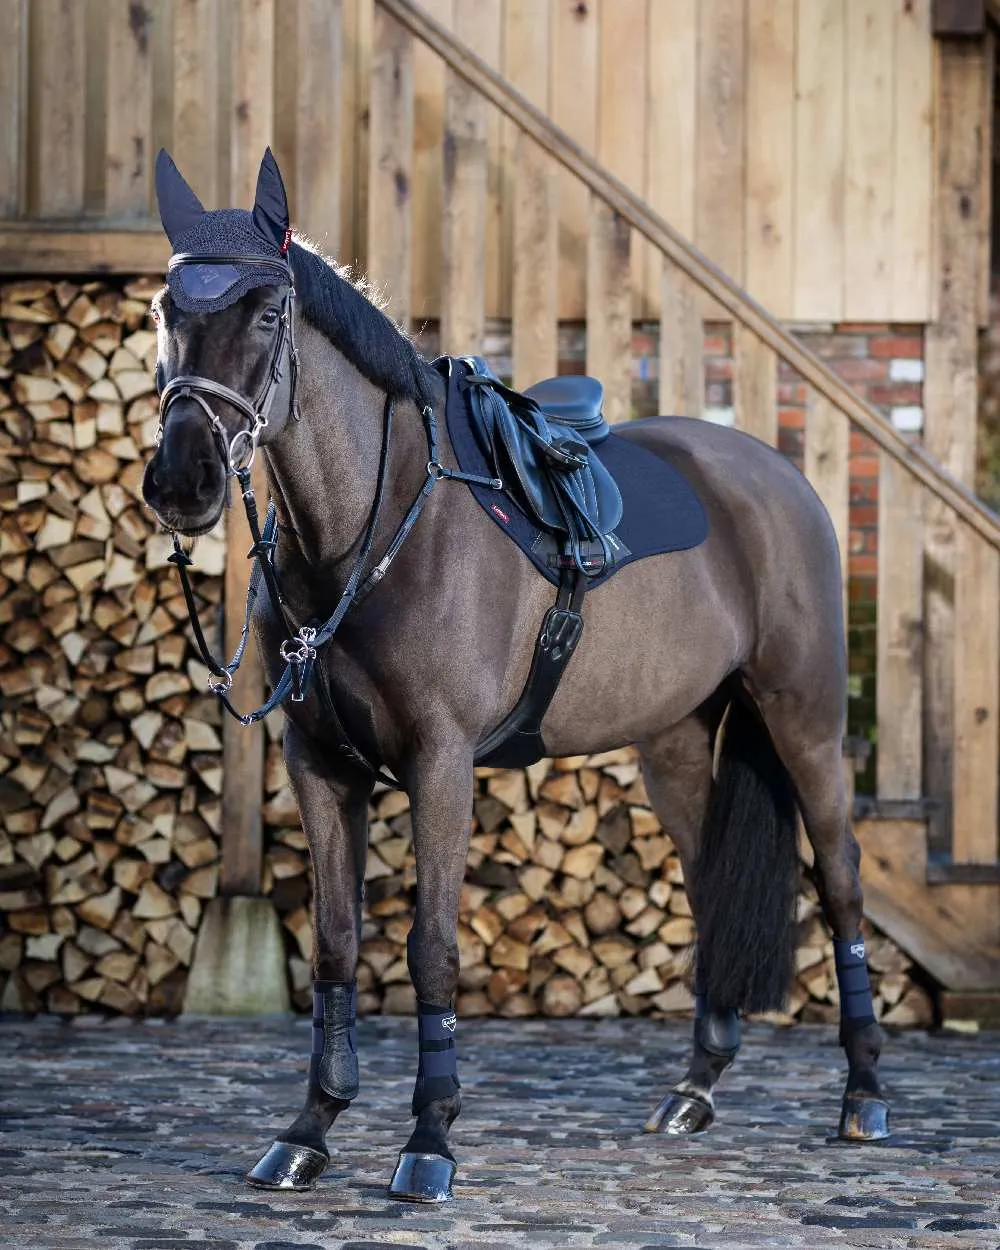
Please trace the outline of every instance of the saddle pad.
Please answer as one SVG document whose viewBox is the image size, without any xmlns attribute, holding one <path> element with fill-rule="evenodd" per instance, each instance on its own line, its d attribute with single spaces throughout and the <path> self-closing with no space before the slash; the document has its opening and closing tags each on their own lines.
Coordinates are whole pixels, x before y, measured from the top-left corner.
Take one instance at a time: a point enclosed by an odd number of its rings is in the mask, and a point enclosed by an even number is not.
<svg viewBox="0 0 1000 1250">
<path fill-rule="evenodd" d="M 617 483 L 623 499 L 623 515 L 615 533 L 619 548 L 617 562 L 600 575 L 587 580 L 588 590 L 604 582 L 625 565 L 648 556 L 695 548 L 708 536 L 708 520 L 698 496 L 677 469 L 647 449 L 616 434 L 613 430 L 595 449 Z M 473 484 L 469 486 L 478 503 L 554 586 L 560 583 L 558 538 L 537 526 L 507 493 Z M 461 471 L 489 477 L 494 471 L 476 437 L 468 410 L 468 396 L 457 384 L 458 370 L 447 360 L 435 362 L 448 379 L 446 418 L 449 437 Z"/>
</svg>

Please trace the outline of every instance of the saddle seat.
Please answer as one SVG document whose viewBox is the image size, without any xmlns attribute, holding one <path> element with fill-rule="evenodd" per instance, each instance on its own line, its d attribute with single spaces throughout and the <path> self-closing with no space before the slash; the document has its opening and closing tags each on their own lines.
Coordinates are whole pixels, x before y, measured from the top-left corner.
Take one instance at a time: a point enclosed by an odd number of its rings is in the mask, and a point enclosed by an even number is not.
<svg viewBox="0 0 1000 1250">
<path fill-rule="evenodd" d="M 568 563 L 586 576 L 596 576 L 614 561 L 616 548 L 610 537 L 622 518 L 622 500 L 616 482 L 599 457 L 595 446 L 611 432 L 602 414 L 603 386 L 597 379 L 582 377 L 552 378 L 536 384 L 523 394 L 504 386 L 481 357 L 463 357 L 457 363 L 466 369 L 460 384 L 469 396 L 469 411 L 477 439 L 509 494 L 540 526 L 560 536 Z"/>
<path fill-rule="evenodd" d="M 527 388 L 523 393 L 535 401 L 542 410 L 550 425 L 554 424 L 567 426 L 584 437 L 591 446 L 597 445 L 610 434 L 610 427 L 603 415 L 604 388 L 600 380 L 589 376 L 567 375 L 543 380 Z"/>
</svg>

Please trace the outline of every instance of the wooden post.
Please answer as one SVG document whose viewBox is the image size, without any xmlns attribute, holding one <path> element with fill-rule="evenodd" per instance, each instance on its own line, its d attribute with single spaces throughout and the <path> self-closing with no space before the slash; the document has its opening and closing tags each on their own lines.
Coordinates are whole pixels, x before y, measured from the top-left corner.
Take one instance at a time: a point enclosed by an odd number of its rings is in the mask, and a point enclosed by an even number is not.
<svg viewBox="0 0 1000 1250">
<path fill-rule="evenodd" d="M 977 349 L 976 318 L 979 277 L 978 203 L 983 181 L 981 162 L 987 158 L 985 99 L 986 59 L 981 41 L 950 41 L 937 44 L 939 61 L 935 124 L 937 141 L 936 196 L 937 245 L 935 251 L 936 319 L 926 330 L 925 437 L 928 450 L 969 489 L 974 483 L 977 409 Z M 955 584 L 962 571 L 957 560 L 958 524 L 954 512 L 931 499 L 925 509 L 925 687 L 924 792 L 939 804 L 932 816 L 932 848 L 942 851 L 950 847 L 956 774 L 956 630 L 965 628 L 956 618 Z M 975 676 L 964 674 L 959 684 L 965 689 L 974 689 Z M 963 661 L 974 662 L 976 656 L 963 649 Z"/>
<path fill-rule="evenodd" d="M 809 387 L 806 406 L 805 423 L 804 472 L 829 513 L 837 540 L 840 556 L 846 620 L 849 521 L 849 488 L 850 478 L 849 449 L 850 427 L 843 415 L 823 396 Z"/>
<path fill-rule="evenodd" d="M 387 312 L 405 328 L 409 327 L 411 290 L 411 188 L 414 121 L 412 35 L 380 6 L 375 7 L 371 80 L 369 185 L 368 190 L 368 276 L 385 297 Z"/>
<path fill-rule="evenodd" d="M 605 386 L 605 414 L 612 423 L 631 417 L 632 315 L 635 265 L 631 229 L 627 221 L 602 199 L 591 196 L 587 262 L 587 372 L 602 379 Z M 614 18 L 601 24 L 599 47 L 597 157 L 605 167 L 628 183 L 641 186 L 641 146 L 635 143 L 634 107 L 637 94 L 635 76 L 646 73 L 644 58 L 638 64 L 631 55 L 645 37 L 645 8 L 630 0 L 616 4 Z M 623 65 L 631 65 L 632 91 L 622 92 L 620 77 Z M 604 5 L 603 13 L 607 17 L 610 6 Z"/>
<path fill-rule="evenodd" d="M 23 131 L 25 120 L 25 95 L 27 72 L 27 12 L 25 0 L 0 0 L 0 30 L 4 31 L 0 45 L 0 218 L 10 219 L 18 216 L 24 205 Z"/>
<path fill-rule="evenodd" d="M 232 202 L 244 208 L 252 207 L 260 161 L 272 135 L 274 0 L 243 0 L 233 11 L 230 136 L 232 156 L 230 173 Z M 243 727 L 227 716 L 224 728 L 222 858 L 219 889 L 223 894 L 251 896 L 259 895 L 263 852 L 262 820 L 264 739 L 262 726 Z M 245 557 L 252 541 L 241 506 L 237 505 L 227 515 L 227 552 L 224 585 L 224 645 L 228 657 L 235 647 L 241 630 L 249 565 Z M 264 697 L 263 673 L 255 646 L 250 643 L 233 693 L 238 706 L 258 705 Z M 259 499 L 267 498 L 262 463 L 259 459 L 253 479 Z"/>
<path fill-rule="evenodd" d="M 33 206 L 42 217 L 78 216 L 84 209 L 86 109 L 85 52 L 86 26 L 86 6 L 74 0 L 35 0 L 31 7 L 30 35 L 33 67 L 29 119 L 31 126 L 29 149 L 34 167 L 30 170 Z"/>
<path fill-rule="evenodd" d="M 551 115 L 557 124 L 587 151 L 596 151 L 598 77 L 599 13 L 595 5 L 573 4 L 562 1 L 552 6 L 554 51 L 552 62 Z M 571 172 L 559 167 L 557 190 L 559 225 L 559 319 L 582 321 L 586 310 L 586 263 L 589 226 L 589 192 Z"/>
<path fill-rule="evenodd" d="M 478 354 L 482 349 L 485 329 L 488 156 L 488 106 L 480 94 L 465 80 L 450 71 L 446 73 L 443 154 L 441 321 L 441 351 Z M 499 49 L 499 27 L 490 22 L 490 0 L 456 0 L 454 15 L 456 33 L 485 58 Z"/>
<path fill-rule="evenodd" d="M 897 463 L 883 454 L 880 458 L 878 512 L 877 670 L 876 685 L 877 720 L 876 785 L 880 800 L 914 800 L 922 798 L 922 717 L 924 649 L 922 541 L 919 487 Z"/>
<path fill-rule="evenodd" d="M 557 274 L 556 169 L 550 157 L 528 136 L 520 132 L 516 139 L 513 188 L 512 313 L 513 386 L 522 389 L 557 372 L 558 362 L 557 329 Z M 549 110 L 549 5 L 538 5 L 535 0 L 507 0 L 506 56 L 508 73 L 514 86 L 539 108 Z"/>
<path fill-rule="evenodd" d="M 151 171 L 154 155 L 152 148 L 153 55 L 152 38 L 154 17 L 151 4 L 131 0 L 112 0 L 107 9 L 107 55 L 108 61 L 105 146 L 105 206 L 108 214 L 117 217 L 147 217 L 150 211 Z"/>
<path fill-rule="evenodd" d="M 1000 759 L 1000 554 L 966 526 L 958 524 L 955 596 L 955 726 L 952 858 L 955 863 L 998 863 L 998 763 Z"/>
<path fill-rule="evenodd" d="M 666 257 L 662 258 L 659 362 L 659 409 L 662 414 L 701 417 L 704 407 L 704 331 L 701 316 L 702 301 L 688 279 Z"/>
<path fill-rule="evenodd" d="M 773 446 L 777 446 L 778 430 L 777 387 L 777 358 L 773 350 L 751 331 L 737 323 L 733 328 L 733 395 L 736 426 Z"/>
</svg>

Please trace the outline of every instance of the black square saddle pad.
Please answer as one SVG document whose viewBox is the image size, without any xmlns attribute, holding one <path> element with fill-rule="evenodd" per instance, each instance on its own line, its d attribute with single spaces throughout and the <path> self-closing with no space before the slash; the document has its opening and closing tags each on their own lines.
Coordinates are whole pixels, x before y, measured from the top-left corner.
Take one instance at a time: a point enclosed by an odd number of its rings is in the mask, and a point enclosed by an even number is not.
<svg viewBox="0 0 1000 1250">
<path fill-rule="evenodd" d="M 709 530 L 706 513 L 694 490 L 675 467 L 643 447 L 617 433 L 613 432 L 596 446 L 596 453 L 615 479 L 623 499 L 623 515 L 614 537 L 617 541 L 616 562 L 599 575 L 587 580 L 588 589 L 603 583 L 628 564 L 649 556 L 694 548 L 704 541 Z M 540 529 L 509 494 L 472 484 L 469 488 L 485 512 L 511 538 L 547 580 L 558 586 L 560 579 L 558 536 Z M 444 359 L 435 363 L 448 380 L 446 419 L 450 440 L 462 472 L 491 477 L 495 471 L 476 437 L 468 409 L 468 395 L 458 384 L 461 368 Z"/>
</svg>

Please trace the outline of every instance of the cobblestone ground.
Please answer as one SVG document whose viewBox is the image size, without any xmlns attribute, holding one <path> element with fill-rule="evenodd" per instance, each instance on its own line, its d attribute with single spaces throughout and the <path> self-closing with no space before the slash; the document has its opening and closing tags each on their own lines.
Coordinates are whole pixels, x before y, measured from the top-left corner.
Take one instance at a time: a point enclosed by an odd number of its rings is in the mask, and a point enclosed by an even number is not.
<svg viewBox="0 0 1000 1250">
<path fill-rule="evenodd" d="M 415 1207 L 389 1201 L 384 1188 L 409 1128 L 408 1106 L 415 1055 L 413 1020 L 379 1018 L 361 1023 L 362 1095 L 331 1133 L 334 1161 L 317 1188 L 306 1195 L 276 1195 L 246 1187 L 241 1176 L 299 1105 L 309 1034 L 307 1020 L 64 1025 L 50 1021 L 16 1021 L 0 1025 L 0 1246 L 22 1250 L 175 1250 L 185 1243 L 220 1250 L 367 1250 L 371 1248 L 761 1246 L 933 1247 L 1000 1244 L 1000 1036 L 904 1035 L 891 1040 L 881 1066 L 894 1108 L 894 1137 L 886 1144 L 858 1148 L 832 1142 L 842 1076 L 842 1055 L 828 1029 L 750 1027 L 736 1069 L 724 1078 L 717 1124 L 708 1134 L 682 1141 L 641 1134 L 642 1122 L 670 1080 L 682 1072 L 689 1026 L 648 1021 L 471 1021 L 462 1027 L 465 1110 L 452 1135 L 460 1166 L 455 1201 L 446 1207 Z"/>
</svg>

